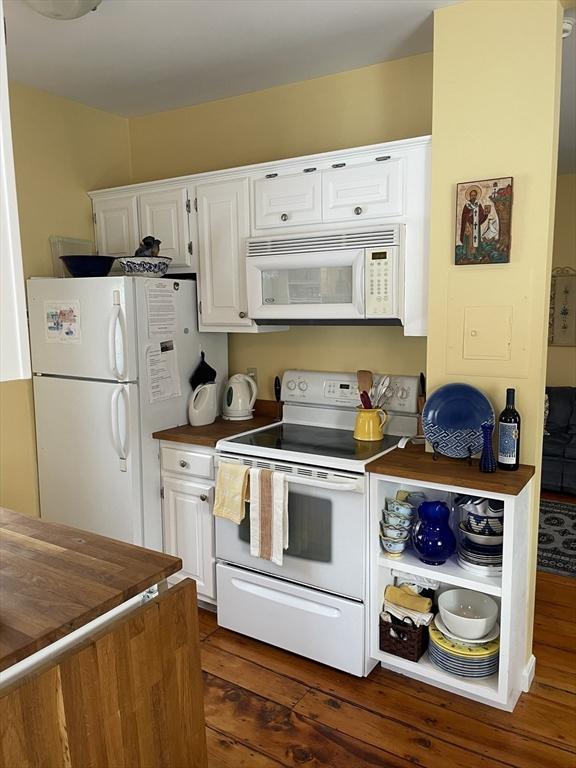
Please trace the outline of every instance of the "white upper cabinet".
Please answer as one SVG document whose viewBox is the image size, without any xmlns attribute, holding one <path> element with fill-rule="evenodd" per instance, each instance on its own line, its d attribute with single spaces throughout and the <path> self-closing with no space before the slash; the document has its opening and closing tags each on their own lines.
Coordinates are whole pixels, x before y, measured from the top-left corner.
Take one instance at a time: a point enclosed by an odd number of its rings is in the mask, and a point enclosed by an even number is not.
<svg viewBox="0 0 576 768">
<path fill-rule="evenodd" d="M 189 230 L 189 212 L 191 208 L 191 203 L 187 186 L 171 186 L 164 188 L 159 187 L 140 194 L 138 202 L 139 206 L 140 231 L 141 237 L 152 235 L 161 241 L 160 254 L 171 258 L 170 271 L 181 269 L 196 272 L 197 254 Z"/>
<path fill-rule="evenodd" d="M 322 219 L 322 205 L 321 201 L 322 185 L 320 173 L 315 170 L 309 173 L 303 172 L 297 174 L 281 176 L 272 173 L 265 177 L 254 181 L 254 230 L 288 227 L 321 223 Z"/>
<path fill-rule="evenodd" d="M 199 263 L 200 325 L 202 330 L 206 326 L 216 326 L 213 330 L 225 330 L 221 327 L 252 327 L 252 322 L 247 315 L 247 304 L 244 241 L 250 234 L 249 209 L 249 180 L 245 178 L 235 178 L 229 180 L 200 184 L 196 187 L 198 214 L 199 246 Z"/>
<path fill-rule="evenodd" d="M 364 219 L 370 219 L 402 216 L 404 212 L 404 166 L 402 158 L 370 162 L 365 164 L 324 171 L 322 175 L 322 217 L 324 222 L 332 222 L 353 221 L 360 225 Z"/>
<path fill-rule="evenodd" d="M 118 257 L 133 255 L 140 242 L 139 233 L 137 195 L 124 193 L 114 196 L 98 198 L 93 200 L 93 210 L 95 218 L 95 229 L 98 252 L 102 255 Z"/>
</svg>

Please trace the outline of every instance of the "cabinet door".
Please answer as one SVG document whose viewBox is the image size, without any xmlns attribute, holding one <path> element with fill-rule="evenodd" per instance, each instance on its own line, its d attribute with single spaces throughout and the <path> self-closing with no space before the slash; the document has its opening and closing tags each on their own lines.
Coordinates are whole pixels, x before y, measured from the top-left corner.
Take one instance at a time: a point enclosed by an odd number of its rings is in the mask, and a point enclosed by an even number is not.
<svg viewBox="0 0 576 768">
<path fill-rule="evenodd" d="M 312 173 L 308 174 L 302 173 L 282 177 L 257 179 L 254 183 L 255 221 L 255 229 L 281 228 L 321 222 L 322 218 L 321 196 L 322 192 L 321 177 L 319 173 Z"/>
<path fill-rule="evenodd" d="M 365 219 L 383 218 L 390 216 L 398 216 L 404 213 L 403 187 L 404 183 L 403 161 L 400 159 L 377 162 L 375 161 L 368 165 L 351 166 L 343 169 L 322 172 L 323 198 L 323 218 L 324 222 L 352 220 L 358 223 Z"/>
<path fill-rule="evenodd" d="M 199 277 L 202 325 L 251 326 L 251 321 L 247 316 L 247 304 L 244 241 L 249 235 L 249 183 L 247 178 L 242 178 L 197 185 L 198 228 L 199 232 Z"/>
<path fill-rule="evenodd" d="M 189 198 L 187 186 L 178 187 L 156 188 L 148 192 L 141 193 L 139 197 L 140 229 L 141 238 L 147 235 L 152 235 L 161 241 L 160 254 L 172 258 L 170 271 L 179 270 L 196 271 L 194 262 L 196 257 L 189 233 Z"/>
<path fill-rule="evenodd" d="M 137 198 L 136 194 L 124 194 L 116 196 L 94 199 L 93 204 L 93 210 L 95 217 L 95 229 L 98 252 L 103 255 L 118 257 L 127 256 L 132 256 L 139 244 L 139 230 L 138 221 Z"/>
<path fill-rule="evenodd" d="M 198 594 L 211 598 L 215 598 L 215 573 L 214 528 L 212 512 L 212 500 L 213 490 L 210 486 L 188 480 L 163 477 L 164 494 L 163 505 L 164 549 L 166 553 L 180 557 L 183 563 L 182 574 L 189 576 L 196 581 Z"/>
</svg>

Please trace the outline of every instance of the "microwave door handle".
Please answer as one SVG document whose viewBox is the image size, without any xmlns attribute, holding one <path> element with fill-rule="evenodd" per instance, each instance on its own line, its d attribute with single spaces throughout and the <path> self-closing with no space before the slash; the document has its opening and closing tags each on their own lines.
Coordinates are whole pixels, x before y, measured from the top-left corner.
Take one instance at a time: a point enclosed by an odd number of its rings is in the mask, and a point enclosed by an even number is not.
<svg viewBox="0 0 576 768">
<path fill-rule="evenodd" d="M 365 311 L 365 263 L 366 257 L 363 252 L 362 257 L 357 260 L 357 267 L 355 271 L 355 278 L 354 297 L 355 309 L 360 317 L 364 317 Z"/>
</svg>

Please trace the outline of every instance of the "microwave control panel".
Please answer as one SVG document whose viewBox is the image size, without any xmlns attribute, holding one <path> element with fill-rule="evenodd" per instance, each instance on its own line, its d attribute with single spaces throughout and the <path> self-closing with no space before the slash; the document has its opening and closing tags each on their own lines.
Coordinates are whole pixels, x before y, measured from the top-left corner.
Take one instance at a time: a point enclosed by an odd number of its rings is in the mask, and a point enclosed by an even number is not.
<svg viewBox="0 0 576 768">
<path fill-rule="evenodd" d="M 381 318 L 398 317 L 397 296 L 398 246 L 392 246 L 367 251 L 365 259 L 365 311 L 366 317 Z"/>
</svg>

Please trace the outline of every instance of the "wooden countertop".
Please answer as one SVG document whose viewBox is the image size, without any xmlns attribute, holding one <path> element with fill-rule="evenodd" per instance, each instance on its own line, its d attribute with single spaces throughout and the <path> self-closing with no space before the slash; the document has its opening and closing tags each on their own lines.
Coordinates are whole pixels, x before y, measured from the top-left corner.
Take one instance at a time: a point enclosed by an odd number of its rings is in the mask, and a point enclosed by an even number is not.
<svg viewBox="0 0 576 768">
<path fill-rule="evenodd" d="M 252 419 L 244 421 L 226 421 L 218 417 L 215 422 L 209 425 L 198 427 L 193 427 L 189 425 L 184 425 L 153 433 L 153 437 L 160 440 L 204 446 L 213 448 L 219 440 L 275 423 L 276 419 L 268 416 L 256 416 Z"/>
<path fill-rule="evenodd" d="M 256 400 L 254 418 L 244 421 L 227 421 L 219 417 L 211 424 L 199 427 L 193 427 L 189 425 L 183 425 L 153 433 L 154 438 L 161 440 L 205 446 L 213 448 L 219 440 L 232 437 L 238 434 L 270 425 L 282 420 L 282 404 L 266 400 Z"/>
<path fill-rule="evenodd" d="M 75 630 L 126 600 L 181 569 L 182 564 L 179 558 L 149 550 L 76 529 L 42 521 L 0 507 L 0 671 Z"/>
<path fill-rule="evenodd" d="M 398 448 L 371 462 L 366 467 L 367 472 L 424 481 L 511 495 L 518 495 L 534 474 L 535 468 L 529 465 L 521 465 L 517 471 L 508 472 L 497 470 L 493 473 L 480 473 L 478 466 L 478 460 L 474 460 L 470 466 L 467 461 L 440 457 L 435 461 L 432 453 L 425 451 L 424 446 L 409 444 L 405 449 Z"/>
</svg>

